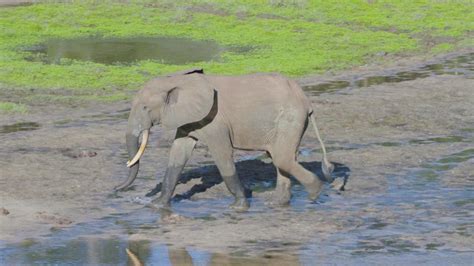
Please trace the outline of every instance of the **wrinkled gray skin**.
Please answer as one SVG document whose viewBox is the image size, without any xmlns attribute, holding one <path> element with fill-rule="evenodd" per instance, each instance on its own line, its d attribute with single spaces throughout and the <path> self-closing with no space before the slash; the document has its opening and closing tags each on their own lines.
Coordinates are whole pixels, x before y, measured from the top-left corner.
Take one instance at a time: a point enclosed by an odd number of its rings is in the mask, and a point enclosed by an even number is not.
<svg viewBox="0 0 474 266">
<path fill-rule="evenodd" d="M 321 192 L 322 182 L 311 172 L 302 167 L 296 160 L 297 152 L 301 139 L 310 119 L 314 120 L 312 106 L 300 87 L 293 81 L 276 74 L 256 74 L 241 76 L 222 76 L 204 75 L 201 70 L 193 70 L 165 77 L 156 78 L 147 83 L 134 99 L 128 122 L 126 142 L 130 159 L 137 153 L 140 133 L 154 126 L 160 124 L 168 129 L 178 129 L 170 150 L 169 161 L 162 185 L 161 196 L 153 201 L 157 206 L 169 206 L 179 175 L 190 157 L 197 141 L 201 141 L 207 144 L 228 190 L 235 196 L 235 202 L 230 206 L 240 210 L 248 209 L 249 204 L 244 194 L 244 189 L 238 177 L 233 159 L 233 149 L 268 151 L 277 170 L 277 184 L 274 205 L 288 205 L 291 196 L 289 175 L 293 176 L 306 187 L 310 200 L 315 200 Z M 122 190 L 131 185 L 138 173 L 139 161 L 130 168 L 129 178 L 115 189 Z M 322 169 L 327 181 L 332 181 L 331 173 L 334 166 L 323 157 Z"/>
</svg>

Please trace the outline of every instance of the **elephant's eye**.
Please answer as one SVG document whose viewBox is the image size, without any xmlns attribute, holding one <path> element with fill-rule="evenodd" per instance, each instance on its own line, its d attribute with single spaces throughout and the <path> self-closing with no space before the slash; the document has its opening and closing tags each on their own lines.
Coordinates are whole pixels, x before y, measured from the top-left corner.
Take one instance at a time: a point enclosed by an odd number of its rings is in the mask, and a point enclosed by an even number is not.
<svg viewBox="0 0 474 266">
<path fill-rule="evenodd" d="M 148 109 L 147 106 L 143 106 L 143 110 L 147 110 Z"/>
</svg>

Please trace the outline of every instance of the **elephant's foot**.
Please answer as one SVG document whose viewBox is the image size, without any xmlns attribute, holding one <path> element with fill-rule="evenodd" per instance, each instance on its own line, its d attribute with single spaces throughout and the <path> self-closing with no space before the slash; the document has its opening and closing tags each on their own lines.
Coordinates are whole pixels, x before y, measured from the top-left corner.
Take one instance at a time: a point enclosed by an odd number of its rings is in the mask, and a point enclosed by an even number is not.
<svg viewBox="0 0 474 266">
<path fill-rule="evenodd" d="M 288 206 L 291 198 L 291 181 L 287 178 L 279 175 L 277 181 L 277 185 L 274 191 L 273 191 L 271 200 L 269 205 L 271 206 L 278 207 L 283 207 Z"/>
<path fill-rule="evenodd" d="M 265 204 L 271 208 L 279 208 L 288 207 L 290 205 L 290 201 L 284 201 L 277 199 L 273 199 Z"/>
<path fill-rule="evenodd" d="M 271 201 L 267 204 L 271 207 L 285 207 L 289 206 L 291 197 L 291 194 L 289 193 L 283 193 L 275 191 L 273 193 Z"/>
<path fill-rule="evenodd" d="M 321 192 L 323 187 L 323 183 L 319 180 L 313 180 L 315 181 L 307 184 L 304 184 L 304 186 L 308 193 L 308 197 L 311 201 L 315 201 L 319 196 Z"/>
<path fill-rule="evenodd" d="M 230 206 L 230 208 L 236 211 L 241 212 L 247 211 L 249 209 L 250 205 L 247 199 L 245 198 L 236 198 L 234 202 Z"/>
<path fill-rule="evenodd" d="M 167 209 L 171 207 L 170 201 L 166 199 L 163 199 L 165 198 L 161 196 L 157 198 L 153 200 L 152 199 L 151 207 L 158 209 Z"/>
</svg>

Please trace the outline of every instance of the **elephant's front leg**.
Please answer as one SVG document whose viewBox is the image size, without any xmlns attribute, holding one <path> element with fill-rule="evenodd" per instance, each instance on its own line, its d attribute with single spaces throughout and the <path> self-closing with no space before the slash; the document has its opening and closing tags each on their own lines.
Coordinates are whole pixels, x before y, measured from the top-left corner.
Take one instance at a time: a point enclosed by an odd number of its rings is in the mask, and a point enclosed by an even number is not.
<svg viewBox="0 0 474 266">
<path fill-rule="evenodd" d="M 237 174 L 235 164 L 233 160 L 233 149 L 229 140 L 225 138 L 219 138 L 217 135 L 212 142 L 208 143 L 209 149 L 213 157 L 221 175 L 228 189 L 232 194 L 236 198 L 234 202 L 230 207 L 238 211 L 244 211 L 248 209 L 249 205 L 248 201 L 245 196 L 244 188 Z"/>
<path fill-rule="evenodd" d="M 162 182 L 162 187 L 161 194 L 158 198 L 153 201 L 153 203 L 159 206 L 168 207 L 170 206 L 170 202 L 172 197 L 179 178 L 180 174 L 191 155 L 196 143 L 196 140 L 190 137 L 182 137 L 180 138 L 176 138 L 173 143 L 170 150 L 169 160 L 166 172 Z"/>
</svg>

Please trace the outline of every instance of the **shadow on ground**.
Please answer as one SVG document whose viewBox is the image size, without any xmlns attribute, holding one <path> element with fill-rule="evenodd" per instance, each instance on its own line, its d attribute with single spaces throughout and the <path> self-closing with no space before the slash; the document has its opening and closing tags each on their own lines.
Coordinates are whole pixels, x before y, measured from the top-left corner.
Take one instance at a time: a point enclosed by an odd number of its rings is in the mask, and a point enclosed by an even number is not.
<svg viewBox="0 0 474 266">
<path fill-rule="evenodd" d="M 237 171 L 241 180 L 246 190 L 247 197 L 251 197 L 253 192 L 261 192 L 275 188 L 276 184 L 276 170 L 273 164 L 256 159 L 237 162 L 236 165 Z M 178 201 L 191 198 L 195 194 L 204 192 L 214 186 L 219 184 L 223 181 L 216 166 L 214 165 L 207 165 L 183 172 L 177 184 L 185 184 L 194 179 L 201 178 L 202 183 L 193 185 L 188 191 L 174 196 L 173 201 Z M 338 163 L 332 162 L 335 166 L 333 177 L 343 179 L 343 184 L 347 183 L 350 174 L 350 170 L 346 165 Z M 317 175 L 320 180 L 325 180 L 321 171 L 321 162 L 300 162 L 301 165 Z M 147 198 L 153 196 L 159 193 L 162 187 L 162 183 L 158 183 L 153 190 L 146 194 Z M 293 185 L 300 183 L 292 177 L 291 177 Z M 344 190 L 344 185 L 339 189 Z"/>
</svg>

